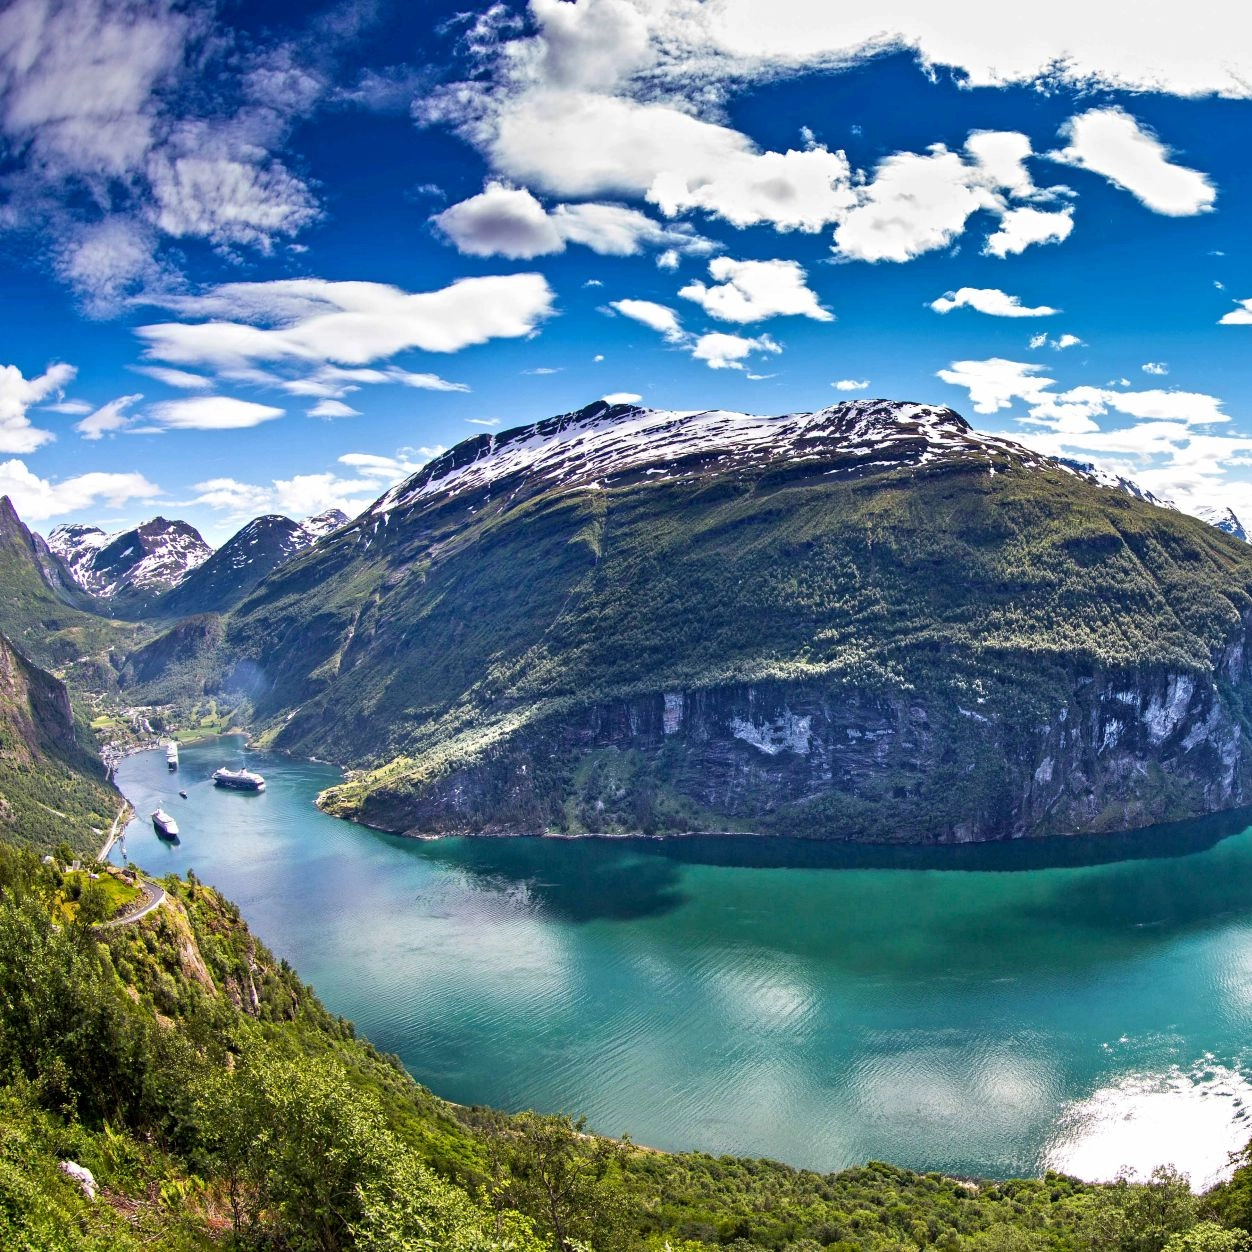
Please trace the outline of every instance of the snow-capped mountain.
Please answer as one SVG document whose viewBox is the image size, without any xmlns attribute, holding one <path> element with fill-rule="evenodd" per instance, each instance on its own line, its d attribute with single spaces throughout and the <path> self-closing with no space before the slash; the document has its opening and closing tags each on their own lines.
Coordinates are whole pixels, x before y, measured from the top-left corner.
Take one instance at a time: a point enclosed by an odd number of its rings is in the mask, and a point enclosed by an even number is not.
<svg viewBox="0 0 1252 1252">
<path fill-rule="evenodd" d="M 108 534 L 96 527 L 75 524 L 55 527 L 46 539 L 49 547 L 62 561 L 79 587 L 101 599 L 111 600 L 124 595 L 157 596 L 177 586 L 212 555 L 212 549 L 194 528 L 186 522 L 158 517 L 129 530 Z"/>
<path fill-rule="evenodd" d="M 158 609 L 163 615 L 172 616 L 225 611 L 239 602 L 272 571 L 348 521 L 340 510 L 330 510 L 300 524 L 283 515 L 273 514 L 254 519 L 233 536 L 179 586 L 162 599 Z"/>
<path fill-rule="evenodd" d="M 349 517 L 339 509 L 333 508 L 308 518 L 301 523 L 301 527 L 311 536 L 312 542 L 348 524 Z"/>
<path fill-rule="evenodd" d="M 1194 515 L 1223 531 L 1244 542 L 1249 542 L 1249 537 L 1241 520 L 1230 508 L 1219 506 L 1202 506 L 1194 509 Z"/>
<path fill-rule="evenodd" d="M 480 436 L 458 445 L 385 494 L 357 524 L 442 498 L 515 490 L 520 485 L 605 486 L 644 477 L 670 479 L 784 463 L 794 466 L 837 458 L 830 472 L 854 475 L 904 465 L 921 466 L 974 453 L 1042 466 L 1052 460 L 1010 441 L 976 432 L 958 413 L 943 407 L 867 398 L 816 411 L 769 417 L 717 410 L 700 412 L 662 411 L 599 402 L 581 410 L 502 433 Z"/>
</svg>

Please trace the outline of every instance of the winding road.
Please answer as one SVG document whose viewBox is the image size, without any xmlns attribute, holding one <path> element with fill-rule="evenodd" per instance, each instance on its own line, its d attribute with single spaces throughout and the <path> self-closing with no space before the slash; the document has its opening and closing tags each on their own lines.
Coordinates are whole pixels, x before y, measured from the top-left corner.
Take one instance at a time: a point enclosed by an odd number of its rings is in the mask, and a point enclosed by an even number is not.
<svg viewBox="0 0 1252 1252">
<path fill-rule="evenodd" d="M 153 882 L 143 879 L 141 883 L 142 890 L 148 895 L 148 900 L 141 908 L 129 914 L 100 923 L 97 929 L 109 929 L 131 924 L 137 922 L 158 907 L 164 902 L 166 894 L 163 888 Z"/>
</svg>

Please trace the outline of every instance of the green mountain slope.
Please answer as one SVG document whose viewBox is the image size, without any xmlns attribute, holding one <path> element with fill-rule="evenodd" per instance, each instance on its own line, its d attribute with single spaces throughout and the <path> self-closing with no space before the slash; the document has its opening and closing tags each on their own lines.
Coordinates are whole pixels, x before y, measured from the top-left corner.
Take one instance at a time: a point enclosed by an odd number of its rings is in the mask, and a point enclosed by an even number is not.
<svg viewBox="0 0 1252 1252">
<path fill-rule="evenodd" d="M 64 843 L 80 854 L 94 854 L 102 841 L 100 832 L 108 830 L 122 802 L 119 793 L 106 781 L 104 767 L 90 744 L 89 733 L 77 724 L 64 683 L 27 661 L 0 635 L 0 838 L 45 850 Z"/>
<path fill-rule="evenodd" d="M 275 746 L 337 759 L 367 771 L 326 796 L 328 809 L 394 830 L 473 831 L 747 829 L 843 838 L 937 841 L 1125 828 L 1236 806 L 1252 799 L 1252 756 L 1245 702 L 1251 692 L 1252 548 L 1204 523 L 1135 498 L 1013 444 L 979 435 L 949 410 L 868 400 L 808 415 L 662 414 L 603 406 L 461 445 L 391 492 L 338 535 L 275 572 L 226 621 L 221 682 L 248 695 Z"/>
<path fill-rule="evenodd" d="M 58 669 L 77 662 L 91 669 L 101 686 L 109 683 L 107 657 L 111 649 L 132 647 L 144 628 L 99 615 L 90 597 L 77 588 L 62 562 L 24 525 L 7 497 L 0 497 L 0 631 L 21 651 L 42 666 Z"/>
<path fill-rule="evenodd" d="M 324 1009 L 311 990 L 249 932 L 234 906 L 198 882 L 165 878 L 166 902 L 135 925 L 94 931 L 57 912 L 64 884 L 57 868 L 0 843 L 0 1247 L 46 1252 L 190 1252 L 194 1249 L 271 1249 L 275 1252 L 574 1252 L 703 1252 L 728 1247 L 740 1252 L 896 1252 L 933 1247 L 948 1252 L 1246 1252 L 1252 1167 L 1201 1198 L 1168 1169 L 1141 1183 L 1091 1186 L 1052 1173 L 1042 1179 L 975 1183 L 873 1163 L 827 1176 L 766 1161 L 657 1152 L 597 1138 L 566 1118 L 464 1108 L 439 1100 Z M 90 1200 L 61 1168 L 62 1161 L 91 1171 L 97 1191 Z"/>
</svg>

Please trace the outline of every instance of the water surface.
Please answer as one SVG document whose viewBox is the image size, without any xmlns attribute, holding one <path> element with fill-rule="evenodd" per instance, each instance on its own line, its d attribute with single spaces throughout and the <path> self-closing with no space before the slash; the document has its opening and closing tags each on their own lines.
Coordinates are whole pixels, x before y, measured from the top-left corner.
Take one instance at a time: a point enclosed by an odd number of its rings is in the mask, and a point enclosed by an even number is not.
<svg viewBox="0 0 1252 1252">
<path fill-rule="evenodd" d="M 263 796 L 219 791 L 208 781 L 213 768 L 245 762 L 239 740 L 183 748 L 181 771 L 171 775 L 158 751 L 127 758 L 117 780 L 142 815 L 163 803 L 184 831 L 176 848 L 157 840 L 145 815 L 127 829 L 125 854 L 153 873 L 191 870 L 235 899 L 258 934 L 314 985 L 323 1000 L 439 1094 L 460 1102 L 585 1112 L 596 1129 L 657 1146 L 762 1155 L 827 1170 L 873 1158 L 984 1177 L 1031 1174 L 1053 1164 L 1093 1178 L 1170 1159 L 1204 1183 L 1252 1133 L 1243 1105 L 1252 1098 L 1252 833 L 1243 818 L 1204 822 L 1133 837 L 934 850 L 859 849 L 767 840 L 404 840 L 333 820 L 312 807 L 315 794 L 340 776 L 331 767 L 248 753 L 246 761 L 269 781 Z"/>
</svg>

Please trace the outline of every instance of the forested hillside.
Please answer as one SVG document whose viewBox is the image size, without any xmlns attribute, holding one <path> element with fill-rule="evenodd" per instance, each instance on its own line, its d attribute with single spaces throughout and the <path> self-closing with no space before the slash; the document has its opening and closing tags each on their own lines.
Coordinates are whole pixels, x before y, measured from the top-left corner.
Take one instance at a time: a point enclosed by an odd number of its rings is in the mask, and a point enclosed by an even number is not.
<svg viewBox="0 0 1252 1252">
<path fill-rule="evenodd" d="M 588 1135 L 577 1120 L 463 1108 L 439 1101 L 322 1007 L 308 986 L 252 936 L 231 904 L 195 880 L 166 879 L 167 903 L 133 925 L 101 930 L 62 906 L 68 877 L 28 852 L 0 844 L 0 1247 L 43 1252 L 256 1249 L 290 1252 L 577 1249 L 706 1252 L 711 1248 L 896 1252 L 929 1247 L 968 1252 L 1241 1252 L 1252 1220 L 1252 1166 L 1215 1192 L 1198 1198 L 1169 1170 L 1139 1183 L 1092 1187 L 1060 1176 L 1011 1182 L 973 1182 L 875 1164 L 824 1176 L 764 1161 L 662 1153 Z M 95 1181 L 94 1199 L 59 1167 L 63 1161 L 87 1168 Z"/>
</svg>

